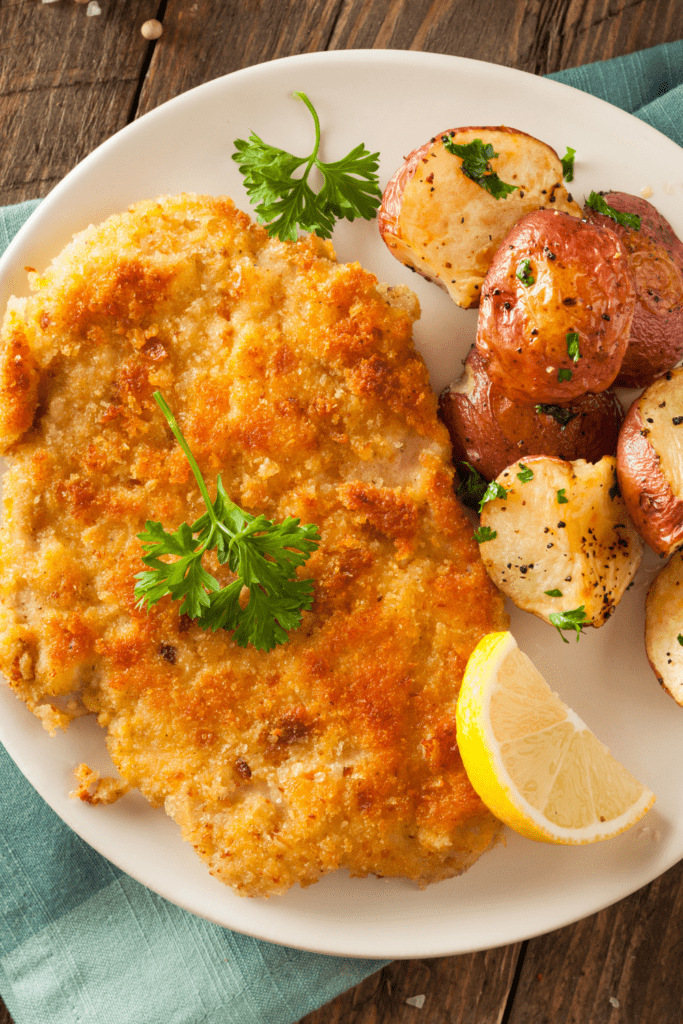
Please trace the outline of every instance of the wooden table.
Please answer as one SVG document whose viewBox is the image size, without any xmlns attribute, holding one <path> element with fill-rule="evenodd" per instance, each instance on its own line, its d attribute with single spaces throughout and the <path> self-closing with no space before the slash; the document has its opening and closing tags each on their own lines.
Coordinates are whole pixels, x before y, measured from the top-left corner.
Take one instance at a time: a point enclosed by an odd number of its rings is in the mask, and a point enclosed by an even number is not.
<svg viewBox="0 0 683 1024">
<path fill-rule="evenodd" d="M 99 0 L 101 15 L 87 16 L 87 7 L 71 0 L 0 0 L 0 120 L 4 132 L 0 155 L 0 204 L 43 196 L 93 148 L 134 119 L 185 90 L 240 68 L 296 53 L 343 48 L 388 48 L 426 50 L 481 59 L 542 74 L 683 38 L 683 0 L 218 0 Z M 438 959 L 397 962 L 305 1018 L 302 1024 L 629 1024 L 681 1024 L 683 1020 L 683 862 L 633 896 L 587 920 L 539 938 L 491 951 Z M 139 29 L 149 18 L 160 18 L 165 29 L 159 42 L 146 42 Z M 405 1001 L 417 994 L 426 996 L 421 1009 Z M 0 1024 L 10 1024 L 9 1014 L 0 1001 Z"/>
</svg>

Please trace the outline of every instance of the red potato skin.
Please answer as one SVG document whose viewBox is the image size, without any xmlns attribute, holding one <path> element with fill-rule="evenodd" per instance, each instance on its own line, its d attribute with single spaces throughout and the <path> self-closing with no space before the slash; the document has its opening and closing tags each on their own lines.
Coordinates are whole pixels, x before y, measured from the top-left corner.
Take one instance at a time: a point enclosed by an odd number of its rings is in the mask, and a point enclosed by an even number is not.
<svg viewBox="0 0 683 1024">
<path fill-rule="evenodd" d="M 634 276 L 637 299 L 628 347 L 616 383 L 620 387 L 645 388 L 660 375 L 674 366 L 683 353 L 683 246 L 666 219 L 648 202 L 640 197 L 618 192 L 603 193 L 605 201 L 616 210 L 641 216 L 640 230 L 625 227 L 586 206 L 583 214 L 593 223 L 611 228 L 622 240 L 628 253 L 629 263 Z"/>
<path fill-rule="evenodd" d="M 683 543 L 683 501 L 676 497 L 661 469 L 658 455 L 648 438 L 641 414 L 639 397 L 634 402 L 626 415 L 620 433 L 617 448 L 617 474 L 620 490 L 629 515 L 641 536 L 654 552 L 663 557 L 669 554 Z"/>
<path fill-rule="evenodd" d="M 511 400 L 494 387 L 486 371 L 481 353 L 474 347 L 466 359 L 466 372 L 469 385 L 466 392 L 455 390 L 457 382 L 445 389 L 440 396 L 439 412 L 450 433 L 455 461 L 466 460 L 488 480 L 495 478 L 508 466 L 520 459 L 535 456 L 556 457 L 564 461 L 584 460 L 597 463 L 604 455 L 615 455 L 620 426 L 624 416 L 619 400 L 612 391 L 585 395 L 576 400 L 571 407 L 573 417 L 564 427 L 550 414 L 537 412 L 535 405 L 522 405 Z"/>
<path fill-rule="evenodd" d="M 510 232 L 494 258 L 484 283 L 476 343 L 486 360 L 487 370 L 495 384 L 511 399 L 521 402 L 569 404 L 584 393 L 605 391 L 617 377 L 626 349 L 635 305 L 635 287 L 624 246 L 614 232 L 555 211 L 541 210 L 525 215 Z M 535 282 L 528 287 L 515 275 L 522 259 L 529 259 Z M 575 363 L 567 352 L 566 334 L 578 332 L 580 357 Z M 558 380 L 560 369 L 571 372 L 570 380 Z"/>
</svg>

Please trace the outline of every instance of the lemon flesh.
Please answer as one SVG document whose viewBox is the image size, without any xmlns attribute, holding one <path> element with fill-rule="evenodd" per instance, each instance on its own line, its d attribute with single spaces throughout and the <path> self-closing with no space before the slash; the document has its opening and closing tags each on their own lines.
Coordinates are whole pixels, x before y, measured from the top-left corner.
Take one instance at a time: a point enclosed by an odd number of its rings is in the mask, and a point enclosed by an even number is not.
<svg viewBox="0 0 683 1024">
<path fill-rule="evenodd" d="M 613 837 L 637 822 L 653 804 L 656 796 L 621 765 L 576 714 L 559 699 L 509 633 L 491 633 L 482 638 L 469 659 L 458 700 L 457 711 L 458 747 L 471 784 L 492 813 L 519 833 L 536 840 L 565 844 L 583 844 Z"/>
</svg>

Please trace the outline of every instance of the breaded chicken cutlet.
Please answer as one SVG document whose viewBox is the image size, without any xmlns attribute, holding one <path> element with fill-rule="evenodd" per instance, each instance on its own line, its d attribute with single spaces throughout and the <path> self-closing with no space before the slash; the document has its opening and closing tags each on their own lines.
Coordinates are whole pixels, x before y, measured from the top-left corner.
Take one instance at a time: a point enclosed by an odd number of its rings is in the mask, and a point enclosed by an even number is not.
<svg viewBox="0 0 683 1024">
<path fill-rule="evenodd" d="M 337 264 L 331 245 L 311 235 L 293 243 L 271 240 L 227 199 L 189 195 L 144 202 L 77 236 L 43 275 L 31 274 L 32 297 L 11 300 L 2 331 L 0 366 L 0 434 L 8 456 L 0 586 L 0 666 L 14 691 L 49 727 L 68 726 L 76 696 L 107 731 L 107 747 L 123 779 L 172 816 L 214 875 L 244 895 L 269 896 L 342 867 L 354 875 L 403 876 L 425 884 L 462 872 L 496 841 L 500 828 L 469 785 L 457 749 L 454 706 L 467 657 L 483 633 L 506 626 L 501 599 L 483 569 L 471 528 L 453 494 L 448 435 L 438 419 L 426 369 L 410 338 L 418 301 L 406 288 L 387 289 L 357 264 Z M 323 541 L 298 574 L 315 582 L 315 602 L 287 643 L 268 653 L 236 646 L 227 631 L 204 632 L 166 596 L 148 612 L 136 608 L 135 577 L 142 567 L 139 535 L 147 520 L 162 521 L 168 530 L 196 520 L 204 510 L 195 479 L 151 395 L 163 391 L 212 490 L 219 472 L 228 493 L 244 510 L 279 521 L 291 515 L 318 526 Z M 210 568 L 224 584 L 234 577 L 216 562 Z"/>
</svg>

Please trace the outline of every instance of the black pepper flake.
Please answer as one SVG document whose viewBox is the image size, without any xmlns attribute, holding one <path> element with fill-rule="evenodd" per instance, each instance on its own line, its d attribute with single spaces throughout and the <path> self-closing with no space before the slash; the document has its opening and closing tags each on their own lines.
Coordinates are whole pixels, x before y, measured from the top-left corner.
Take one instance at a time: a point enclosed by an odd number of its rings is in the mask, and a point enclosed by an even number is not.
<svg viewBox="0 0 683 1024">
<path fill-rule="evenodd" d="M 672 417 L 672 423 L 675 425 L 680 425 L 683 421 L 683 416 L 674 416 L 676 417 Z"/>
<path fill-rule="evenodd" d="M 252 772 L 247 762 L 240 756 L 235 763 L 235 770 L 243 779 L 247 780 L 251 778 Z"/>
<path fill-rule="evenodd" d="M 511 303 L 507 301 L 503 303 L 505 309 L 508 310 L 511 308 Z"/>
<path fill-rule="evenodd" d="M 464 215 L 461 219 L 461 224 L 463 224 L 465 220 L 465 219 Z"/>
<path fill-rule="evenodd" d="M 560 528 L 564 528 L 566 527 L 566 523 L 564 521 L 560 521 L 557 523 L 557 527 Z"/>
<path fill-rule="evenodd" d="M 606 321 L 610 321 L 611 320 L 611 316 L 608 314 L 607 313 L 603 313 L 602 315 L 602 319 Z"/>
<path fill-rule="evenodd" d="M 522 191 L 519 192 L 519 197 L 522 198 L 524 198 L 525 193 Z"/>
<path fill-rule="evenodd" d="M 535 327 L 533 330 L 532 328 L 531 335 L 533 336 L 537 336 L 539 332 L 538 331 Z"/>
<path fill-rule="evenodd" d="M 498 288 L 494 289 L 492 294 L 495 296 L 500 294 L 500 289 L 496 289 Z"/>
<path fill-rule="evenodd" d="M 171 664 L 175 664 L 177 651 L 173 645 L 162 642 L 159 648 L 159 654 Z"/>
</svg>

